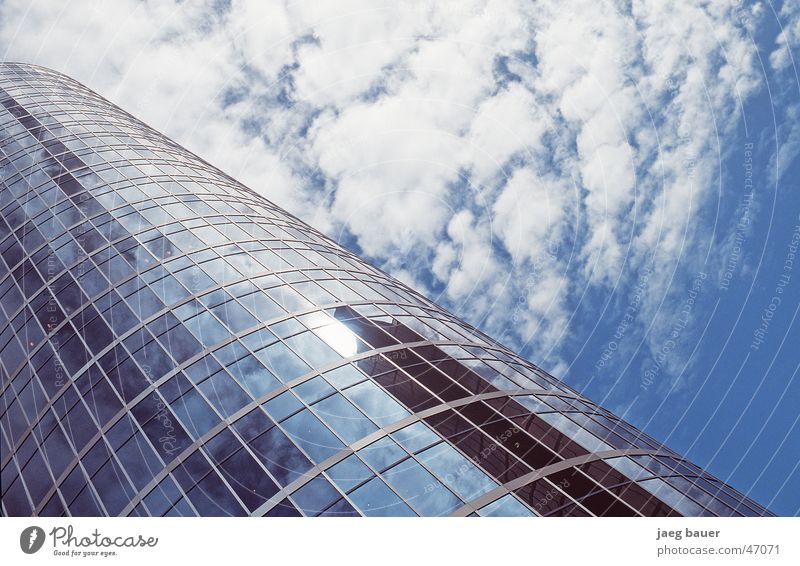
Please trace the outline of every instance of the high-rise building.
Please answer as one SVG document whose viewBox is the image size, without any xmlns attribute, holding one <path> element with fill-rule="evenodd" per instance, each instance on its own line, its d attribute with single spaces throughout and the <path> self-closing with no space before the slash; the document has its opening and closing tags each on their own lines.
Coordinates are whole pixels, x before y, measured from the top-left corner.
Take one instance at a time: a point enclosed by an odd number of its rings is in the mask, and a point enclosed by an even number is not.
<svg viewBox="0 0 800 566">
<path fill-rule="evenodd" d="M 0 64 L 0 247 L 2 507 L 3 515 L 371 515 L 617 515 L 769 515 L 767 510 L 451 314 L 358 257 L 72 79 L 39 66 Z"/>
</svg>

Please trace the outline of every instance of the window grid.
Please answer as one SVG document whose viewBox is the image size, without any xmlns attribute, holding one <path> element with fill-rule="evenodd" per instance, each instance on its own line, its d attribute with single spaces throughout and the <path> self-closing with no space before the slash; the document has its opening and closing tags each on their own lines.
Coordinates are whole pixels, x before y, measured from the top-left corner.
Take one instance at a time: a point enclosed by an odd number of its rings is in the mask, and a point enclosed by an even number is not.
<svg viewBox="0 0 800 566">
<path fill-rule="evenodd" d="M 70 79 L 39 67 L 0 63 L 0 309 L 8 321 L 0 332 L 1 428 L 4 515 L 172 515 L 449 514 L 472 508 L 479 514 L 769 514 L 759 506 L 479 332 Z M 517 487 L 513 481 L 559 462 L 574 462 L 570 467 Z M 598 453 L 617 455 L 577 463 Z"/>
</svg>

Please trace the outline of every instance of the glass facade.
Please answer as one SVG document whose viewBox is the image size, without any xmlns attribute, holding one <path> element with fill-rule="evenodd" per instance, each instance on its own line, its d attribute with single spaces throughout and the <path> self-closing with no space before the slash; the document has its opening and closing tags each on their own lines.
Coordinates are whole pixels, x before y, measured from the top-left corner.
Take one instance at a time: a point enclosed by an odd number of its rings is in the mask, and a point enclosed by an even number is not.
<svg viewBox="0 0 800 566">
<path fill-rule="evenodd" d="M 2 513 L 7 516 L 219 516 L 414 516 L 769 515 L 767 510 L 331 240 L 68 77 L 36 66 L 0 63 L 0 343 L 2 478 Z"/>
</svg>

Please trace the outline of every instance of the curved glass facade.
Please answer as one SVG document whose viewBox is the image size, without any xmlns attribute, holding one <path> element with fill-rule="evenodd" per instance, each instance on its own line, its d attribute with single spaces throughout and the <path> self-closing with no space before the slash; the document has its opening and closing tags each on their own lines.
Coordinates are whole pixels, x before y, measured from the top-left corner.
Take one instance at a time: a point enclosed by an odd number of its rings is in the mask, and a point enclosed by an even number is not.
<svg viewBox="0 0 800 566">
<path fill-rule="evenodd" d="M 186 516 L 401 515 L 768 515 L 768 511 L 528 362 L 68 77 L 37 66 L 0 64 L 0 329 L 2 514 L 15 516 L 178 515 Z"/>
</svg>

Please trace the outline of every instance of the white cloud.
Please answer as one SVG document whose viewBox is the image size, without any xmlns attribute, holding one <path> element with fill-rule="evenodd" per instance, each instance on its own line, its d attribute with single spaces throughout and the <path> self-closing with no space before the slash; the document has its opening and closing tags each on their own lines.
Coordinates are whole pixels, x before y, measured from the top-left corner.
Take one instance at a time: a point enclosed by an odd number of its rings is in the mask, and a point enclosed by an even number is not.
<svg viewBox="0 0 800 566">
<path fill-rule="evenodd" d="M 290 10 L 304 28 L 311 30 L 315 41 L 301 46 L 297 58 L 299 67 L 294 76 L 296 83 L 295 96 L 300 100 L 319 106 L 331 104 L 338 106 L 344 105 L 382 81 L 384 68 L 398 62 L 414 48 L 420 34 L 430 34 L 433 30 L 424 10 L 363 1 L 349 1 L 344 3 L 316 2 L 295 3 Z"/>
<path fill-rule="evenodd" d="M 553 126 L 548 108 L 538 105 L 532 93 L 518 83 L 512 83 L 493 96 L 487 98 L 480 104 L 470 125 L 469 138 L 469 146 L 465 148 L 464 163 L 472 167 L 473 181 L 476 185 L 485 185 L 503 168 L 507 161 L 519 153 L 527 157 L 534 152 L 543 150 L 542 137 Z"/>
<path fill-rule="evenodd" d="M 462 210 L 455 214 L 448 223 L 447 232 L 449 238 L 459 250 L 459 262 L 448 275 L 448 294 L 458 300 L 464 300 L 474 295 L 478 296 L 484 283 L 494 279 L 497 266 L 493 258 L 489 239 L 486 233 L 487 227 L 477 224 L 473 213 L 468 210 Z"/>
<path fill-rule="evenodd" d="M 560 241 L 565 222 L 565 203 L 569 192 L 573 189 L 562 179 L 549 175 L 540 177 L 529 168 L 518 169 L 510 179 L 495 202 L 493 209 L 493 224 L 503 244 L 517 265 L 523 265 L 525 261 L 540 263 L 554 243 Z"/>
<path fill-rule="evenodd" d="M 279 71 L 291 60 L 291 47 L 297 33 L 302 33 L 302 26 L 293 25 L 290 17 L 282 3 L 266 2 L 258 0 L 233 0 L 225 20 L 225 34 L 232 42 L 232 47 L 240 54 L 240 59 L 257 69 L 270 81 L 277 80 Z"/>
<path fill-rule="evenodd" d="M 797 92 L 800 87 L 798 80 L 796 57 L 800 40 L 800 5 L 793 2 L 784 2 L 780 14 L 780 30 L 775 40 L 776 46 L 769 58 L 771 65 L 785 81 L 785 89 L 775 89 L 772 99 L 773 106 L 784 115 L 777 128 L 776 136 L 779 141 L 779 146 L 771 159 L 769 183 L 776 183 L 782 178 L 788 167 L 800 153 L 800 128 L 796 119 L 800 116 L 800 106 L 797 102 Z"/>
<path fill-rule="evenodd" d="M 777 46 L 770 55 L 770 64 L 776 70 L 784 70 L 791 66 L 796 65 L 793 61 L 793 55 L 792 51 L 796 51 L 797 46 L 800 41 L 800 5 L 794 2 L 788 1 L 783 3 L 780 14 L 782 20 L 780 31 L 775 42 Z"/>
<path fill-rule="evenodd" d="M 336 236 L 346 227 L 369 256 L 415 286 L 446 287 L 445 303 L 538 358 L 544 354 L 550 367 L 559 366 L 558 343 L 582 290 L 610 293 L 626 264 L 634 271 L 657 249 L 663 273 L 695 260 L 706 233 L 694 224 L 698 209 L 714 195 L 716 174 L 738 122 L 737 107 L 759 87 L 754 48 L 746 34 L 757 24 L 758 9 L 748 10 L 750 21 L 743 23 L 731 2 L 577 0 L 573 3 L 473 0 L 403 4 L 371 1 L 270 3 L 236 0 L 218 12 L 213 4 L 153 1 L 77 4 L 56 10 L 51 3 L 8 0 L 1 5 L 0 42 L 6 58 L 36 62 L 70 74 L 306 220 Z M 798 22 L 786 9 L 787 27 L 770 60 L 774 67 L 784 69 Z M 670 278 L 659 277 L 642 311 L 655 315 Z M 558 254 L 548 253 L 547 243 L 560 245 Z"/>
</svg>

